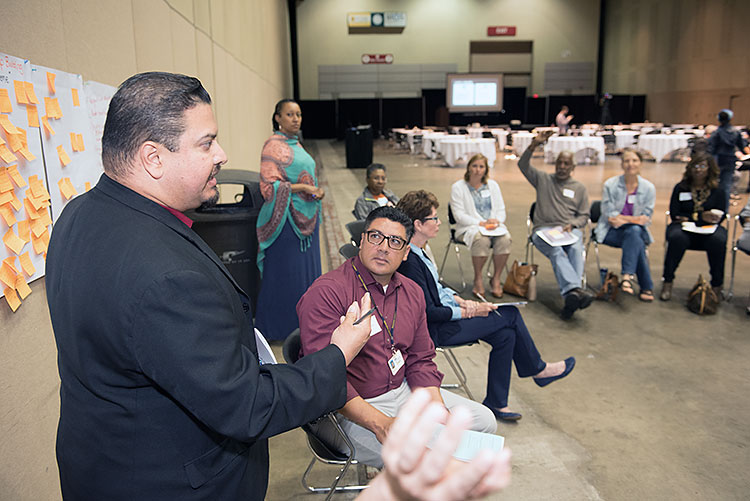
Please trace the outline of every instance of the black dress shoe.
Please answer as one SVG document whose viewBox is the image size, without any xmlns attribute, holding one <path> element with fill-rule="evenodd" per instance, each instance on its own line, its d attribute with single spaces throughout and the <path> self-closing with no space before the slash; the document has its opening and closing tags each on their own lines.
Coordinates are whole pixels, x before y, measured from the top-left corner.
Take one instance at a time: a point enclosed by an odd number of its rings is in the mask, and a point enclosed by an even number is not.
<svg viewBox="0 0 750 501">
<path fill-rule="evenodd" d="M 587 291 L 579 288 L 574 290 L 578 293 L 579 299 L 579 309 L 584 309 L 591 305 L 594 299 L 594 295 Z"/>
<path fill-rule="evenodd" d="M 580 308 L 581 298 L 575 289 L 566 294 L 564 297 L 564 306 L 560 314 L 562 319 L 567 320 L 571 318 L 576 310 Z"/>
<path fill-rule="evenodd" d="M 561 379 L 565 377 L 572 371 L 575 366 L 576 361 L 574 357 L 568 357 L 565 361 L 565 370 L 560 374 L 556 376 L 540 378 L 534 378 L 534 381 L 539 387 L 543 387 L 557 380 Z"/>
<path fill-rule="evenodd" d="M 499 420 L 512 422 L 520 420 L 522 418 L 522 414 L 514 412 L 503 412 L 496 408 L 489 405 L 485 402 L 482 403 L 491 410 L 495 417 Z"/>
</svg>

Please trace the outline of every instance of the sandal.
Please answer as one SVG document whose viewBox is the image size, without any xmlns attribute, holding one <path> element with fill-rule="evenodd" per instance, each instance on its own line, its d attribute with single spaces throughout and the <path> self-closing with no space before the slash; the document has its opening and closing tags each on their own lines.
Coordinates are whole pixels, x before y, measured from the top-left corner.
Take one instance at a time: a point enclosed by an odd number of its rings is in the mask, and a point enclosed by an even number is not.
<svg viewBox="0 0 750 501">
<path fill-rule="evenodd" d="M 626 293 L 630 295 L 634 295 L 634 291 L 632 281 L 632 276 L 627 275 L 623 275 L 623 277 L 621 280 L 620 286 L 623 292 Z"/>
<path fill-rule="evenodd" d="M 644 302 L 650 302 L 654 301 L 654 298 L 653 291 L 649 290 L 641 290 L 639 295 L 639 299 Z"/>
</svg>

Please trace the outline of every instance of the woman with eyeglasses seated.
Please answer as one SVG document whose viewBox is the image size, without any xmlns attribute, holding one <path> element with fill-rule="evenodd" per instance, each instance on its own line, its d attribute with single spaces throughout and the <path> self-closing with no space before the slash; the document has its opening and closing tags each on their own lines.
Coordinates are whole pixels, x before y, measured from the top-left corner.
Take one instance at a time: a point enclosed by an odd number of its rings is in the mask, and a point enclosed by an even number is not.
<svg viewBox="0 0 750 501">
<path fill-rule="evenodd" d="M 438 202 L 434 194 L 421 190 L 408 192 L 396 206 L 414 221 L 414 232 L 410 244 L 410 251 L 398 271 L 418 284 L 424 291 L 428 329 L 436 346 L 447 347 L 483 340 L 492 346 L 489 359 L 487 393 L 482 405 L 487 406 L 499 420 L 518 421 L 522 414 L 512 411 L 508 406 L 511 366 L 514 361 L 519 377 L 533 377 L 536 384 L 541 387 L 568 375 L 575 366 L 575 357 L 570 357 L 563 361 L 552 363 L 545 363 L 539 353 L 518 309 L 514 306 L 502 306 L 463 299 L 453 290 L 440 284 L 436 265 L 424 250 L 427 241 L 436 236 L 441 223 L 437 215 Z"/>
<path fill-rule="evenodd" d="M 483 296 L 485 292 L 483 280 L 483 266 L 492 253 L 494 269 L 491 281 L 491 293 L 498 298 L 502 297 L 503 290 L 500 278 L 509 256 L 512 242 L 510 234 L 505 225 L 506 213 L 502 194 L 498 184 L 489 177 L 488 160 L 483 154 L 476 154 L 470 158 L 463 178 L 452 185 L 450 205 L 456 224 L 456 238 L 464 243 L 470 248 L 474 273 L 473 294 Z"/>
<path fill-rule="evenodd" d="M 601 205 L 601 216 L 595 228 L 596 240 L 600 243 L 622 249 L 621 268 L 622 275 L 621 288 L 625 293 L 634 294 L 633 284 L 636 274 L 640 288 L 639 299 L 646 302 L 654 301 L 653 286 L 646 248 L 654 240 L 647 227 L 651 224 L 655 201 L 655 189 L 654 184 L 640 176 L 642 157 L 640 153 L 631 149 L 624 149 L 621 159 L 623 174 L 609 179 L 604 183 Z"/>
<path fill-rule="evenodd" d="M 721 287 L 723 283 L 727 236 L 727 231 L 719 224 L 725 216 L 727 193 L 719 187 L 719 169 L 713 157 L 709 155 L 700 154 L 692 157 L 686 167 L 682 180 L 674 187 L 669 206 L 671 222 L 666 230 L 667 250 L 664 263 L 663 282 L 660 300 L 667 301 L 671 299 L 673 282 L 676 270 L 686 250 L 691 249 L 706 251 L 709 263 L 711 278 L 711 285 L 717 297 L 721 298 Z"/>
</svg>

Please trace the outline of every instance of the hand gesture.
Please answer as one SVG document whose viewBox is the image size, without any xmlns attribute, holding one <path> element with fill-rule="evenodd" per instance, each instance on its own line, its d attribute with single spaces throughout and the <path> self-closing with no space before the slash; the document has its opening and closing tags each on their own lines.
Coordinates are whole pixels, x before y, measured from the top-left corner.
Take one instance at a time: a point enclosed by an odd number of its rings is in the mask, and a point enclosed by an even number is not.
<svg viewBox="0 0 750 501">
<path fill-rule="evenodd" d="M 333 331 L 330 344 L 337 345 L 344 355 L 347 367 L 370 338 L 370 323 L 368 319 L 355 326 L 353 324 L 361 315 L 371 309 L 371 299 L 368 292 L 363 297 L 360 304 L 353 302 L 348 309 L 345 316 L 340 317 L 340 325 Z"/>
<path fill-rule="evenodd" d="M 542 144 L 546 142 L 554 133 L 554 131 L 552 130 L 546 130 L 537 134 L 533 140 L 532 139 L 532 143 L 536 143 L 536 145 Z"/>
</svg>

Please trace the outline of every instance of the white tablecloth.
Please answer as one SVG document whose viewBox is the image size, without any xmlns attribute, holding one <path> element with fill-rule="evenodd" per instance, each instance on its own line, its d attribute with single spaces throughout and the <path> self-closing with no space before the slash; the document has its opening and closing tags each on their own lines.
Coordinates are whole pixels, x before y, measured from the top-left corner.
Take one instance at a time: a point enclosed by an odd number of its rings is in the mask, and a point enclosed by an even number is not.
<svg viewBox="0 0 750 501">
<path fill-rule="evenodd" d="M 452 167 L 465 167 L 470 157 L 477 153 L 482 153 L 488 160 L 490 168 L 494 166 L 494 162 L 496 158 L 496 144 L 494 138 L 469 138 L 450 136 L 446 138 L 439 139 L 439 149 L 448 165 Z"/>
<path fill-rule="evenodd" d="M 635 144 L 636 144 L 636 137 L 640 133 L 637 131 L 621 130 L 614 132 L 615 138 L 616 149 L 626 148 Z"/>
<path fill-rule="evenodd" d="M 681 134 L 672 134 L 670 135 L 658 134 L 652 135 L 641 135 L 638 142 L 638 148 L 650 152 L 657 162 L 661 162 L 667 154 L 675 150 L 688 147 L 688 143 L 689 135 Z"/>
<path fill-rule="evenodd" d="M 544 149 L 545 153 L 545 159 L 547 163 L 554 163 L 559 153 L 563 151 L 569 151 L 573 152 L 577 163 L 585 163 L 586 154 L 585 156 L 582 151 L 588 148 L 595 150 L 598 163 L 604 163 L 605 157 L 604 139 L 599 136 L 589 136 L 591 137 L 581 136 L 574 137 L 566 136 L 552 136 L 547 142 Z"/>
<path fill-rule="evenodd" d="M 517 132 L 512 134 L 513 149 L 517 155 L 521 155 L 529 146 L 536 135 L 528 132 Z"/>
<path fill-rule="evenodd" d="M 507 146 L 507 141 L 508 131 L 504 129 L 489 129 L 492 134 L 496 140 L 498 149 L 502 150 Z"/>
<path fill-rule="evenodd" d="M 466 127 L 467 132 L 468 132 L 470 137 L 473 138 L 482 138 L 483 136 L 483 132 L 488 129 L 481 127 Z"/>
<path fill-rule="evenodd" d="M 422 151 L 427 157 L 432 159 L 436 158 L 438 154 L 437 145 L 433 153 L 433 142 L 440 138 L 448 137 L 448 134 L 444 132 L 424 132 L 422 142 Z"/>
</svg>

